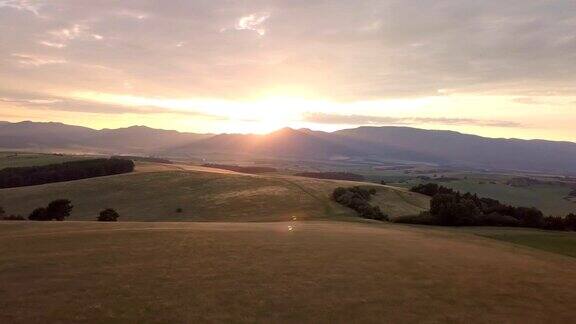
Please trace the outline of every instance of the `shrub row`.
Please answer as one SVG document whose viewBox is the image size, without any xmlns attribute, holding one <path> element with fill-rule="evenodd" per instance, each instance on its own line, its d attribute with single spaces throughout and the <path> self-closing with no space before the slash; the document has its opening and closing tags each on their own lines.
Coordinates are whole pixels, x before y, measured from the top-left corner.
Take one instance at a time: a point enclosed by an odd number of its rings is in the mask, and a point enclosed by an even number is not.
<svg viewBox="0 0 576 324">
<path fill-rule="evenodd" d="M 336 188 L 332 195 L 332 199 L 340 204 L 350 208 L 356 211 L 360 217 L 364 218 L 384 221 L 388 221 L 388 216 L 382 212 L 378 206 L 371 206 L 369 202 L 372 195 L 376 194 L 376 188 L 363 188 L 358 186 L 345 188 L 343 187 Z"/>
<path fill-rule="evenodd" d="M 74 207 L 71 203 L 71 201 L 66 199 L 58 199 L 49 203 L 47 207 L 41 207 L 34 209 L 28 217 L 29 220 L 38 221 L 50 221 L 54 220 L 58 221 L 62 221 L 69 217 Z M 120 216 L 114 209 L 108 208 L 100 212 L 97 220 L 104 222 L 116 222 Z M 12 215 L 6 216 L 5 210 L 0 206 L 0 220 L 25 220 L 25 218 L 20 215 Z"/>
</svg>

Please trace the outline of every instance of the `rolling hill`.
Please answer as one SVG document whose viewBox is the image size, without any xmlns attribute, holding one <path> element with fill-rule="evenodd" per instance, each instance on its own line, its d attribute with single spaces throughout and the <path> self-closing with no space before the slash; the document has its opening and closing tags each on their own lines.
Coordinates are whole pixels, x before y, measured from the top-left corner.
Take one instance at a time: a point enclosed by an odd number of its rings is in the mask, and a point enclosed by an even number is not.
<svg viewBox="0 0 576 324">
<path fill-rule="evenodd" d="M 41 185 L 0 190 L 0 204 L 8 213 L 27 215 L 35 208 L 45 205 L 52 200 L 62 198 L 70 199 L 75 207 L 70 220 L 94 220 L 99 212 L 106 208 L 114 208 L 120 213 L 123 221 L 282 221 L 293 219 L 339 219 L 355 216 L 352 211 L 331 201 L 330 195 L 337 186 L 349 186 L 359 184 L 354 182 L 316 179 L 279 175 L 249 175 L 195 166 L 172 164 L 138 163 L 137 172 L 128 174 Z M 428 208 L 428 198 L 399 188 L 374 185 L 379 191 L 376 201 L 391 217 L 416 214 Z M 183 212 L 176 212 L 179 207 Z"/>
<path fill-rule="evenodd" d="M 18 123 L 0 123 L 0 147 L 11 149 L 36 149 L 47 150 L 62 149 L 111 154 L 130 154 L 159 155 L 171 157 L 203 157 L 207 154 L 215 153 L 238 156 L 325 160 L 340 159 L 419 163 L 496 170 L 512 170 L 546 172 L 561 174 L 576 174 L 576 143 L 537 140 L 501 139 L 488 138 L 449 131 L 426 130 L 404 127 L 363 127 L 342 130 L 330 133 L 304 129 L 296 130 L 287 128 L 265 135 L 241 134 L 221 134 L 215 135 L 184 133 L 137 126 L 114 130 L 98 130 L 55 123 L 22 122 Z"/>
</svg>

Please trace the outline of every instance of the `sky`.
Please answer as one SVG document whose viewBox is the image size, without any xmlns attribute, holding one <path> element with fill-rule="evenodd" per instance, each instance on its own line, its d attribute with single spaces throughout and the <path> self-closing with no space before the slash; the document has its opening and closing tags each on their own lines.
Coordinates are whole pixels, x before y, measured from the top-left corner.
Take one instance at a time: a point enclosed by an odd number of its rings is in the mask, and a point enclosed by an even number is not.
<svg viewBox="0 0 576 324">
<path fill-rule="evenodd" d="M 535 138 L 576 141 L 576 0 L 243 0 L 0 0 L 0 121 L 55 121 L 101 129 L 138 125 L 200 133 L 266 133 L 285 126 L 329 131 L 360 126 L 406 126 L 433 129 L 447 129 L 493 137 Z"/>
</svg>

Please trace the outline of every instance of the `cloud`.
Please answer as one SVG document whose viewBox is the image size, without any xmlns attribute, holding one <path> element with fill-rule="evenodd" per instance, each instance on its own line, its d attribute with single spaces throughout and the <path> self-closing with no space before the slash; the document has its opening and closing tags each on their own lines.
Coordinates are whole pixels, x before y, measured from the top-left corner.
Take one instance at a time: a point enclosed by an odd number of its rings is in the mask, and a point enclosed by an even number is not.
<svg viewBox="0 0 576 324">
<path fill-rule="evenodd" d="M 399 117 L 377 116 L 353 115 L 344 115 L 320 113 L 306 113 L 303 117 L 306 122 L 325 124 L 354 125 L 416 125 L 429 124 L 442 125 L 465 126 L 507 127 L 513 128 L 516 127 L 524 127 L 519 123 L 508 121 L 458 118 L 440 118 L 418 117 Z"/>
<path fill-rule="evenodd" d="M 59 58 L 43 57 L 27 54 L 21 54 L 15 53 L 11 55 L 13 56 L 19 64 L 37 67 L 45 65 L 60 64 L 66 63 L 67 61 Z"/>
<path fill-rule="evenodd" d="M 56 48 L 60 49 L 66 47 L 67 45 L 62 43 L 58 43 L 49 41 L 40 41 L 39 43 L 45 46 Z"/>
<path fill-rule="evenodd" d="M 42 49 L 33 46 L 42 41 L 66 46 L 66 53 L 84 65 L 103 65 L 123 71 L 144 83 L 150 95 L 164 94 L 165 88 L 180 95 L 238 98 L 252 96 L 268 87 L 289 87 L 295 84 L 319 95 L 343 101 L 438 95 L 438 89 L 450 89 L 451 93 L 502 94 L 520 96 L 548 93 L 552 90 L 562 93 L 576 93 L 576 67 L 573 63 L 576 46 L 573 0 L 542 1 L 538 0 L 480 1 L 445 0 L 362 0 L 306 1 L 270 0 L 243 2 L 193 1 L 91 1 L 81 3 L 69 0 L 40 2 L 4 0 L 0 8 L 42 13 L 47 19 L 31 19 L 24 15 L 4 15 L 0 31 L 12 50 L 47 57 L 52 47 L 45 42 Z M 3 78 L 18 78 L 20 83 L 27 84 L 31 80 L 47 84 L 54 82 L 47 77 L 27 75 L 13 76 L 3 70 Z M 247 33 L 218 32 L 224 27 L 228 30 L 248 31 L 267 38 L 265 43 Z M 87 73 L 79 68 L 68 71 L 71 80 L 81 78 Z M 97 40 L 105 36 L 106 47 L 87 40 Z M 72 80 L 58 85 L 70 88 L 75 86 Z M 7 54 L 5 47 L 0 50 L 0 57 Z M 195 46 L 173 46 L 182 42 Z M 72 40 L 86 40 L 70 46 Z M 94 89 L 104 85 L 94 83 Z"/>
<path fill-rule="evenodd" d="M 187 111 L 151 106 L 132 106 L 116 104 L 94 102 L 90 101 L 66 98 L 62 97 L 38 94 L 4 91 L 0 91 L 0 103 L 10 104 L 30 109 L 73 112 L 85 113 L 106 114 L 171 114 L 192 117 L 192 116 L 210 119 L 216 119 L 221 120 L 223 117 L 193 111 Z"/>
<path fill-rule="evenodd" d="M 519 97 L 512 100 L 516 103 L 532 105 L 538 105 L 542 104 L 542 102 L 536 99 L 529 97 Z"/>
<path fill-rule="evenodd" d="M 264 36 L 266 33 L 266 29 L 262 25 L 266 20 L 270 18 L 270 13 L 255 13 L 239 18 L 235 27 L 236 30 L 249 30 L 257 32 L 260 36 Z"/>
<path fill-rule="evenodd" d="M 0 9 L 4 7 L 7 8 L 13 8 L 22 11 L 27 11 L 32 13 L 37 16 L 39 16 L 39 12 L 38 11 L 41 5 L 37 2 L 39 1 L 27 0 L 0 0 Z"/>
</svg>

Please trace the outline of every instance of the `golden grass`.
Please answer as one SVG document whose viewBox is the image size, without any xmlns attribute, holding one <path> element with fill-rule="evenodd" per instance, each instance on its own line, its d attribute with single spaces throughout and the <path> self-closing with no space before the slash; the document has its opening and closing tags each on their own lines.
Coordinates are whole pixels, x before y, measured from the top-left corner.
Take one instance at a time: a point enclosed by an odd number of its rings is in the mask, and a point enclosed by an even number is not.
<svg viewBox="0 0 576 324">
<path fill-rule="evenodd" d="M 344 217 L 356 216 L 354 212 L 331 201 L 330 196 L 335 187 L 367 184 L 343 181 L 323 180 L 280 175 L 250 175 L 215 169 L 181 164 L 167 164 L 139 163 L 135 173 L 36 186 L 0 190 L 0 204 L 8 213 L 26 216 L 35 208 L 45 205 L 52 200 L 62 198 L 70 199 L 75 207 L 70 220 L 94 220 L 100 211 L 106 208 L 114 208 L 119 212 L 122 221 L 286 221 L 295 216 L 301 219 L 338 219 Z M 387 213 L 394 217 L 421 212 L 427 204 L 428 198 L 401 189 L 375 185 L 379 191 L 375 201 Z M 183 213 L 176 212 L 177 208 L 183 208 Z"/>
<path fill-rule="evenodd" d="M 1 222 L 0 230 L 0 323 L 92 322 L 97 323 L 126 322 L 188 323 L 201 322 L 304 322 L 312 323 L 345 322 L 398 322 L 551 323 L 570 323 L 576 315 L 573 303 L 576 298 L 576 259 L 538 251 L 455 231 L 443 231 L 397 225 L 390 225 L 329 222 L 222 223 L 125 223 L 106 224 L 86 222 L 43 223 Z"/>
</svg>

